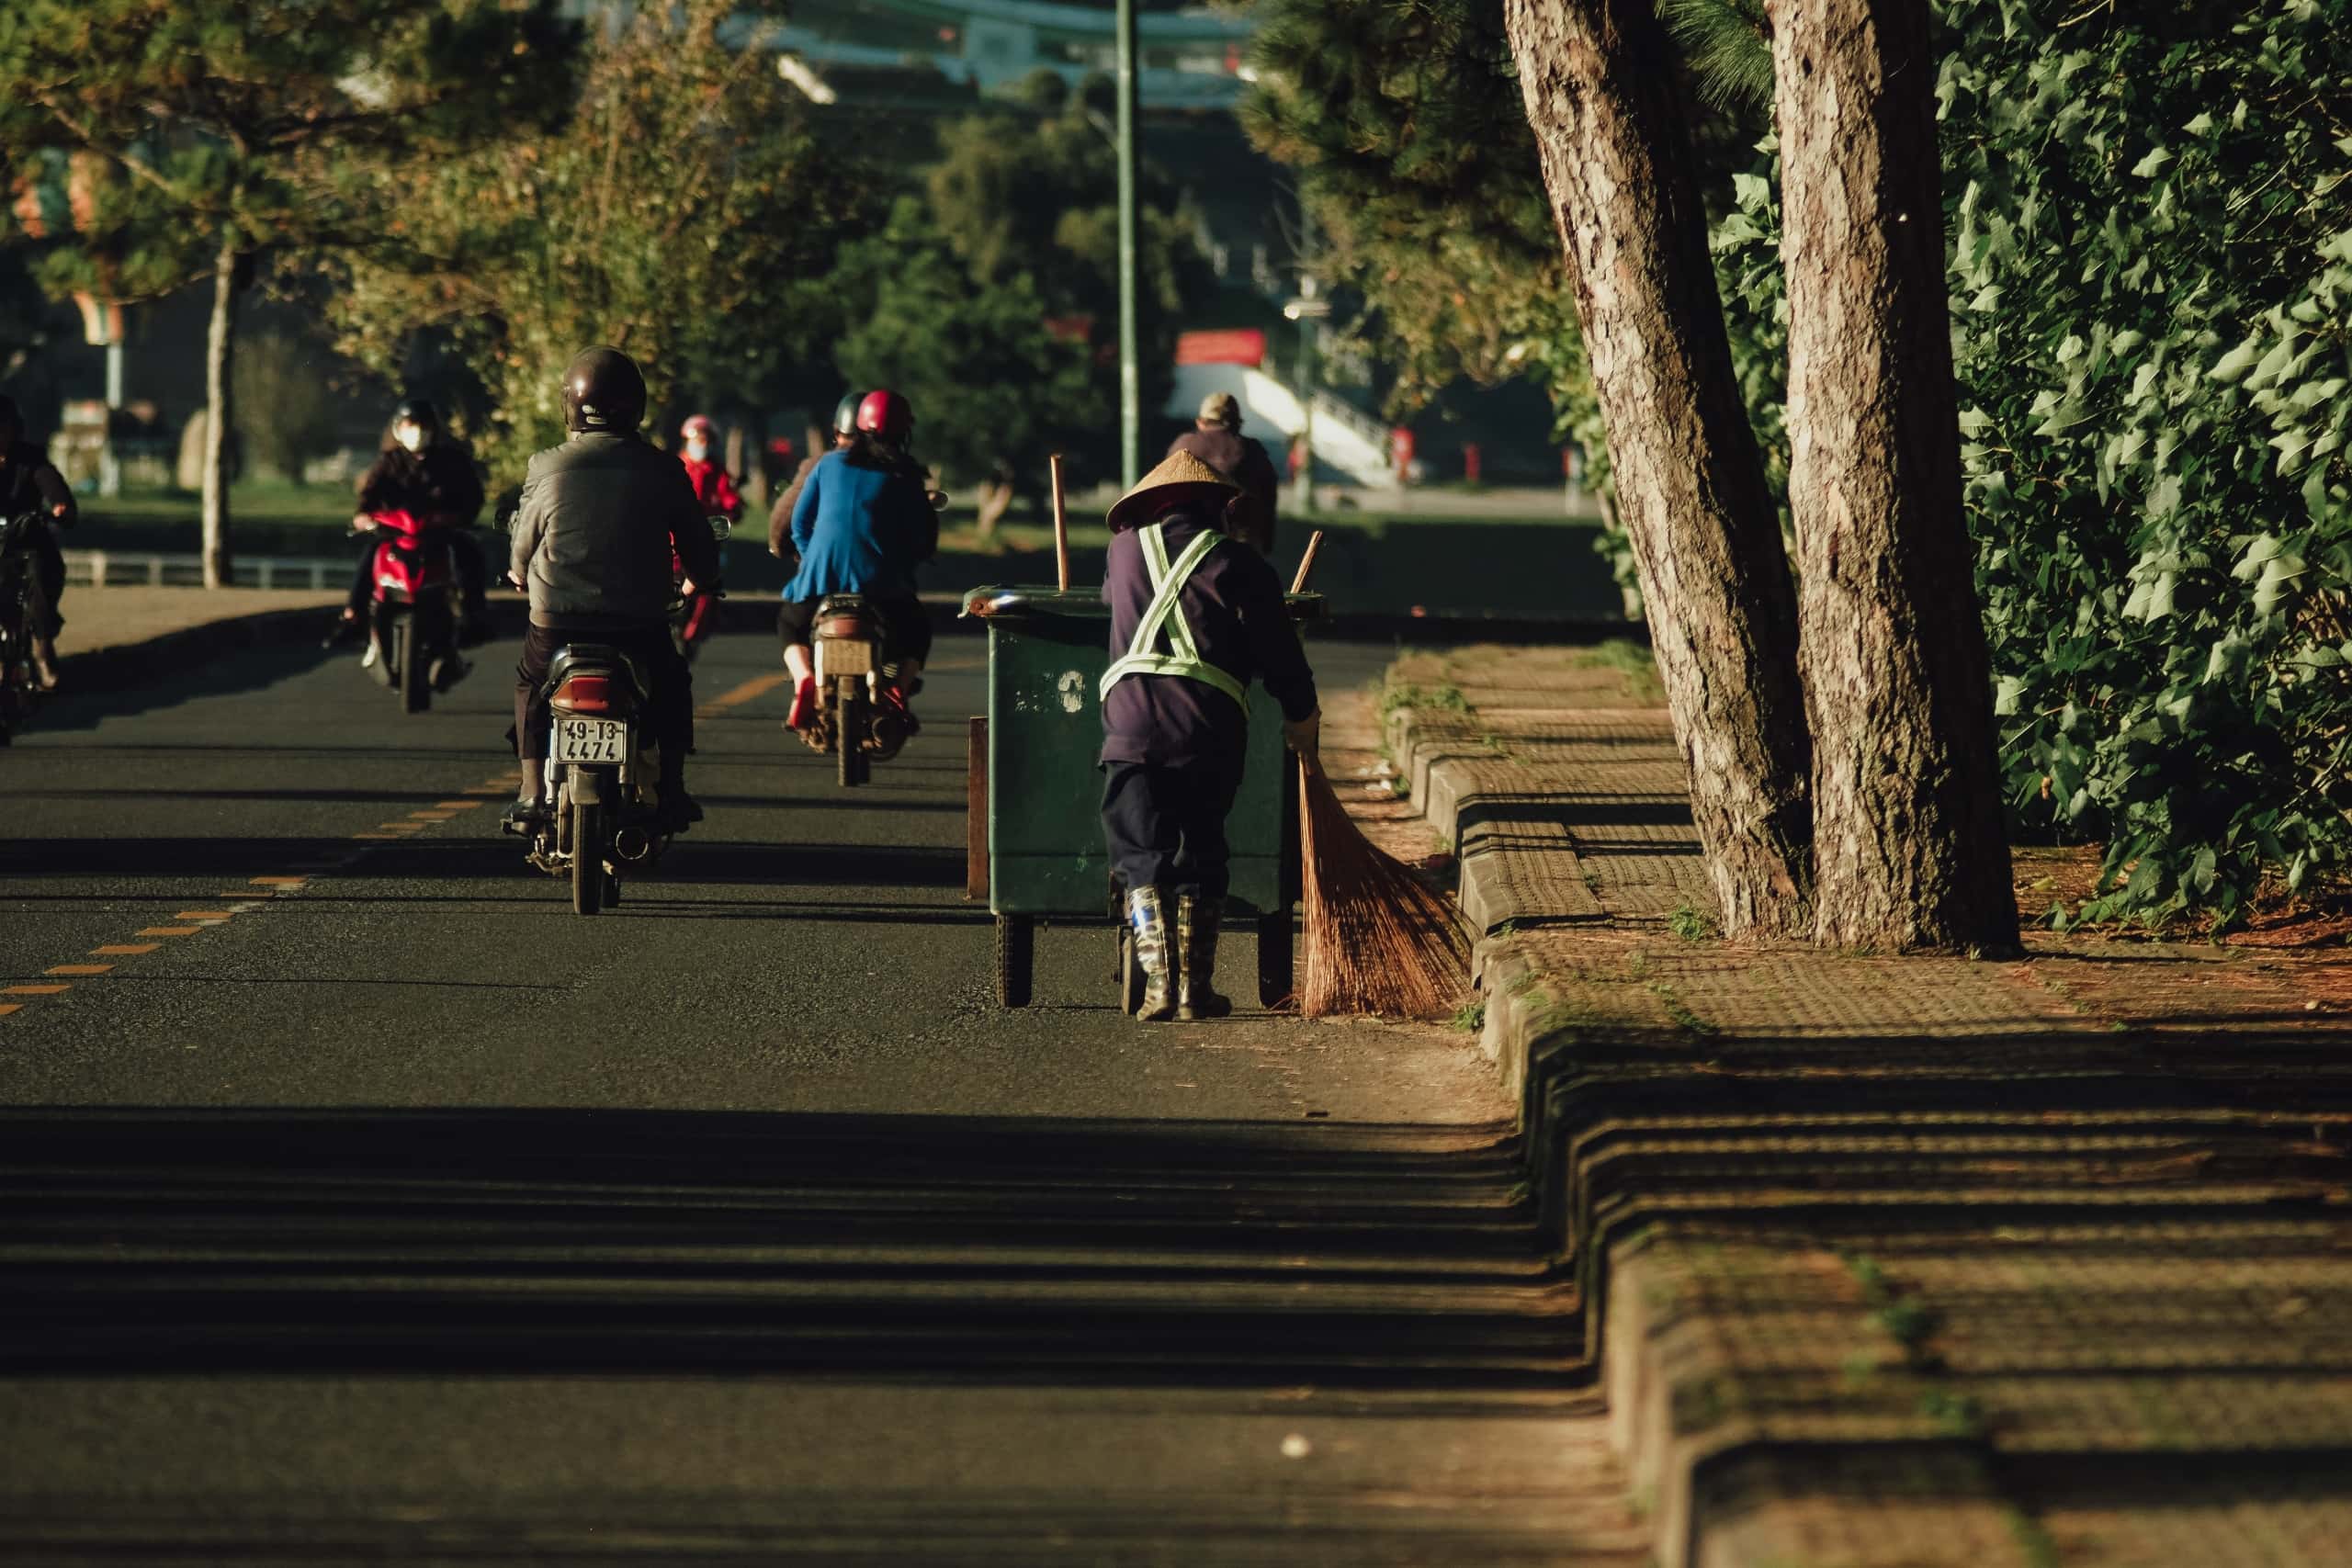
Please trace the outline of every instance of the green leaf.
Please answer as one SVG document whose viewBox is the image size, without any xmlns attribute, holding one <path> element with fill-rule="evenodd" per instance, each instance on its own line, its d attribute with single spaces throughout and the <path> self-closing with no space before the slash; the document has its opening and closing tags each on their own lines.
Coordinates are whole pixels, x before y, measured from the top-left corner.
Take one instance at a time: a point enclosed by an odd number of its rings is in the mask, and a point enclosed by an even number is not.
<svg viewBox="0 0 2352 1568">
<path fill-rule="evenodd" d="M 2143 178 L 2153 177 L 2173 160 L 2173 155 L 2167 149 L 2159 145 L 2147 153 L 2130 171 L 2134 176 Z"/>
<path fill-rule="evenodd" d="M 2210 378 L 2225 382 L 2233 382 L 2244 377 L 2257 363 L 2265 335 L 2258 332 L 2247 338 L 2229 353 L 2208 372 Z"/>
</svg>

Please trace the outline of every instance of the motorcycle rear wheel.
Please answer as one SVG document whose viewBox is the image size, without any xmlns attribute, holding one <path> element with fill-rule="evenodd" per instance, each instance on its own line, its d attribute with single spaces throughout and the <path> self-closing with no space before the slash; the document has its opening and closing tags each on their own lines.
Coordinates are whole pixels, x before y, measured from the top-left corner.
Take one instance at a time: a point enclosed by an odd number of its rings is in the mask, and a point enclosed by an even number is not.
<svg viewBox="0 0 2352 1568">
<path fill-rule="evenodd" d="M 584 916 L 597 915 L 604 906 L 606 886 L 605 864 L 605 827 L 602 804 L 582 800 L 572 806 L 571 860 L 571 886 L 574 913 Z"/>
<path fill-rule="evenodd" d="M 870 729 L 870 702 L 860 677 L 845 676 L 840 678 L 836 745 L 839 767 L 839 784 L 845 788 L 865 784 L 868 774 L 865 740 Z"/>
<path fill-rule="evenodd" d="M 424 638 L 415 613 L 401 618 L 395 631 L 395 666 L 403 713 L 419 714 L 429 709 L 431 695 Z"/>
</svg>

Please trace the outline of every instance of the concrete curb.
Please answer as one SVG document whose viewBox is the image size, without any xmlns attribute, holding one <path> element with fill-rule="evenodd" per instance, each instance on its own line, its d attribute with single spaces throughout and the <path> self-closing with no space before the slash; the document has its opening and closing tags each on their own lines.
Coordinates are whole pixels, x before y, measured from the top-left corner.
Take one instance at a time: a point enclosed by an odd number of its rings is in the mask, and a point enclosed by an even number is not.
<svg viewBox="0 0 2352 1568">
<path fill-rule="evenodd" d="M 1727 1271 L 1721 1235 L 1686 1235 L 1669 1202 L 1608 1168 L 1611 1139 L 1656 1111 L 1657 1074 L 1592 1066 L 1578 1045 L 1628 1033 L 1537 982 L 1547 973 L 1523 937 L 1527 929 L 1605 920 L 1597 897 L 1561 910 L 1528 907 L 1529 878 L 1510 874 L 1512 855 L 1574 853 L 1566 845 L 1542 842 L 1540 800 L 1497 790 L 1498 765 L 1471 723 L 1452 714 L 1400 709 L 1385 724 L 1389 753 L 1431 824 L 1451 831 L 1459 855 L 1462 905 L 1474 928 L 1474 975 L 1487 999 L 1480 1045 L 1519 1105 L 1531 1182 L 1544 1207 L 1544 1229 L 1580 1286 L 1585 1348 L 1608 1399 L 1611 1441 L 1648 1516 L 1658 1568 L 1758 1568 L 1802 1562 L 1811 1568 L 1880 1568 L 1888 1539 L 1949 1538 L 1982 1568 L 2033 1568 L 2031 1534 L 1998 1485 L 1984 1443 L 1956 1438 L 1920 1415 L 1925 1390 L 1906 1384 L 1901 1369 L 1873 1378 L 1867 1437 L 1826 1443 L 1801 1421 L 1775 1421 L 1754 1346 L 1740 1344 L 1694 1299 Z M 1856 1304 L 1851 1335 L 1823 1354 L 1884 1360 L 1883 1337 Z M 1785 1249 L 1755 1247 L 1747 1269 L 1758 1278 L 1790 1270 Z M 1802 1285 L 1822 1271 L 1815 1256 L 1794 1274 Z M 1580 884 L 1551 882 L 1572 895 Z"/>
</svg>

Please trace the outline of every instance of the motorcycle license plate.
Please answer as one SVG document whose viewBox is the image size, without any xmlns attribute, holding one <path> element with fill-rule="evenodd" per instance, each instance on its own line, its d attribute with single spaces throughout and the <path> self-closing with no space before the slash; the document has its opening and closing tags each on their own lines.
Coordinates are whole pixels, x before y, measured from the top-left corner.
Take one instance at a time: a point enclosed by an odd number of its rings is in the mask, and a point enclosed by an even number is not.
<svg viewBox="0 0 2352 1568">
<path fill-rule="evenodd" d="M 854 639 L 825 640 L 820 644 L 821 660 L 827 676 L 871 673 L 874 667 L 872 644 Z"/>
<path fill-rule="evenodd" d="M 553 720 L 553 761 L 568 763 L 622 763 L 626 753 L 628 727 L 624 720 L 558 716 Z"/>
</svg>

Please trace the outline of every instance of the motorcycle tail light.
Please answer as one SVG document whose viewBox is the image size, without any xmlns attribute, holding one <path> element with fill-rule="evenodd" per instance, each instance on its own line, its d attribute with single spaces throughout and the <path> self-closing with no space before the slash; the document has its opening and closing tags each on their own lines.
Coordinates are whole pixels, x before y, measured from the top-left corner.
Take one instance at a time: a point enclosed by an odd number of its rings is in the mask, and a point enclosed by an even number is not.
<svg viewBox="0 0 2352 1568">
<path fill-rule="evenodd" d="M 605 714 L 612 709 L 614 682 L 609 677 L 599 675 L 576 675 L 566 678 L 551 698 L 552 705 L 574 712 Z"/>
</svg>

